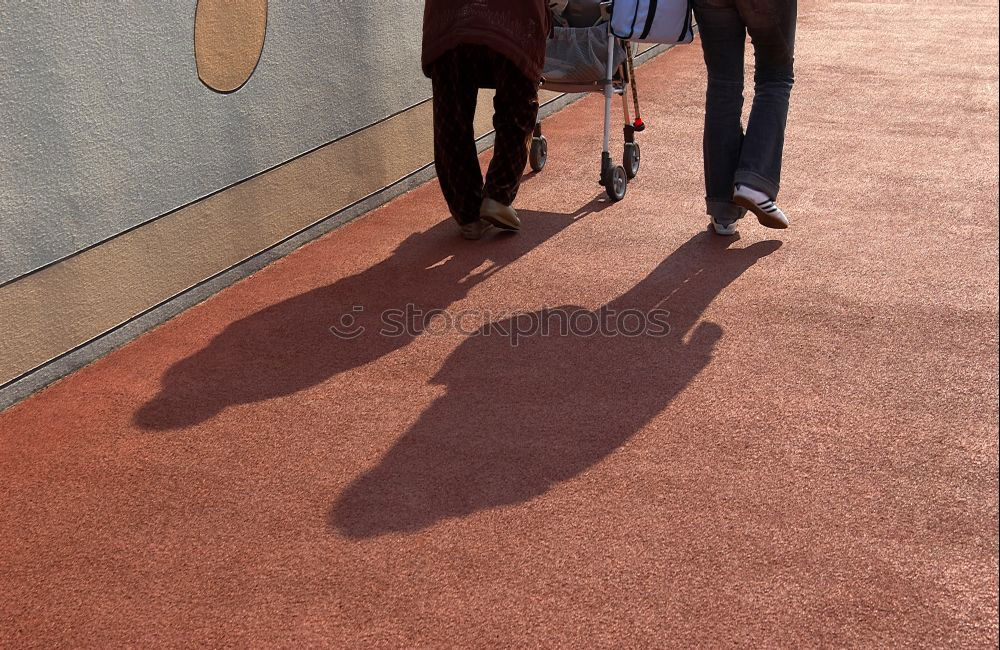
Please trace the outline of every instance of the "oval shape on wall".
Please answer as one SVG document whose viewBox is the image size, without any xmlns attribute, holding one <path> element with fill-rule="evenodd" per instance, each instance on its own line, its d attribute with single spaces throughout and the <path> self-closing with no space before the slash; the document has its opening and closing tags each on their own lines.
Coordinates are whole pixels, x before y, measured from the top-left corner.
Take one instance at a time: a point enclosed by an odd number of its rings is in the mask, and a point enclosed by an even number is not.
<svg viewBox="0 0 1000 650">
<path fill-rule="evenodd" d="M 227 93 L 236 91 L 246 83 L 254 72 L 262 52 L 266 34 L 267 14 L 267 0 L 198 0 L 195 15 L 194 44 L 196 64 L 199 78 L 206 86 L 218 92 Z"/>
</svg>

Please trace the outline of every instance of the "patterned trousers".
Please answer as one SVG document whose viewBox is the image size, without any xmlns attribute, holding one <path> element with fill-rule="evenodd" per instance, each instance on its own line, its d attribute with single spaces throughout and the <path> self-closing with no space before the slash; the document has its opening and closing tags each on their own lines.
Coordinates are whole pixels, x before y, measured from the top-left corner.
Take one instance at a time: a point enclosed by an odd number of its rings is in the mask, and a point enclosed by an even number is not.
<svg viewBox="0 0 1000 650">
<path fill-rule="evenodd" d="M 479 220 L 480 206 L 484 197 L 489 197 L 505 205 L 511 205 L 516 197 L 528 155 L 528 144 L 536 122 L 538 110 L 538 80 L 529 79 L 509 60 L 485 46 L 461 45 L 440 57 L 431 67 L 433 96 L 435 164 L 442 191 L 453 216 L 462 224 Z M 494 153 L 484 182 L 478 159 L 473 122 L 480 88 L 495 88 L 493 124 L 496 132 Z"/>
</svg>

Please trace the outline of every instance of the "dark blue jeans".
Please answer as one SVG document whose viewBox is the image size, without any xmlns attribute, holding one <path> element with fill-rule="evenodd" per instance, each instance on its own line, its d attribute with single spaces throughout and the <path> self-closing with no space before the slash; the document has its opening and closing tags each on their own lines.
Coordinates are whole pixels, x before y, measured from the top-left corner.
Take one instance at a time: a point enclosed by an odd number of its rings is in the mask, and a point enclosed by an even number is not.
<svg viewBox="0 0 1000 650">
<path fill-rule="evenodd" d="M 797 0 L 693 0 L 708 74 L 704 136 L 703 140 L 707 208 L 710 215 L 723 222 L 730 222 L 743 216 L 745 211 L 731 202 L 735 184 L 744 184 L 776 198 L 779 190 L 785 128 L 793 80 L 794 44 L 797 13 Z M 753 45 L 755 61 L 755 93 L 746 132 L 742 124 L 745 43 L 748 32 Z"/>
</svg>

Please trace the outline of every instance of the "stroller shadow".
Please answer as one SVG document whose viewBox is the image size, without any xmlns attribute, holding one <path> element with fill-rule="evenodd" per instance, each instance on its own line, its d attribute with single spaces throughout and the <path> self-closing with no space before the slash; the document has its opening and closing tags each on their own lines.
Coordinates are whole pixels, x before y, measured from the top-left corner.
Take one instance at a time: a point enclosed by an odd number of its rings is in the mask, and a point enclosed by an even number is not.
<svg viewBox="0 0 1000 650">
<path fill-rule="evenodd" d="M 398 336 L 381 336 L 381 315 L 388 310 L 404 310 L 408 304 L 425 312 L 448 307 L 489 276 L 513 262 L 578 219 L 603 209 L 606 205 L 595 199 L 572 214 L 521 211 L 526 229 L 514 236 L 498 232 L 477 243 L 461 241 L 451 219 L 406 239 L 388 258 L 363 272 L 291 298 L 230 324 L 205 348 L 173 365 L 163 376 L 160 392 L 135 413 L 132 420 L 143 429 L 155 431 L 178 429 L 204 422 L 230 406 L 253 403 L 298 392 L 346 371 L 371 362 L 410 343 L 419 333 L 419 324 Z M 363 333 L 352 336 L 335 336 L 332 326 L 349 335 L 363 329 Z"/>
<path fill-rule="evenodd" d="M 451 355 L 433 381 L 447 387 L 447 393 L 430 406 L 375 467 L 356 479 L 340 496 L 329 514 L 331 528 L 350 539 L 370 538 L 392 533 L 414 533 L 447 518 L 466 516 L 485 509 L 526 502 L 601 462 L 657 416 L 709 363 L 723 329 L 699 318 L 715 297 L 756 262 L 781 247 L 778 241 L 760 242 L 745 248 L 729 248 L 731 241 L 701 233 L 685 243 L 638 285 L 596 311 L 569 304 L 482 328 Z M 583 323 L 631 312 L 631 319 L 618 318 L 619 334 L 608 336 L 585 333 Z M 654 309 L 669 310 L 667 332 L 647 326 L 641 334 L 632 335 L 638 314 L 649 316 Z M 574 331 L 545 333 L 537 325 L 556 314 L 568 315 Z M 516 347 L 505 333 L 514 329 L 531 332 L 519 338 Z"/>
</svg>

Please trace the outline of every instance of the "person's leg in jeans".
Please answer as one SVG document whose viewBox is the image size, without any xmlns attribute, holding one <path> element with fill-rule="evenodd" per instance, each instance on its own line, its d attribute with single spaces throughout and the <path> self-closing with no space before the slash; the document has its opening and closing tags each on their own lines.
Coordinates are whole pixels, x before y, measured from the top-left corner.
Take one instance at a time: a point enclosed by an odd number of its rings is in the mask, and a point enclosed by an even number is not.
<svg viewBox="0 0 1000 650">
<path fill-rule="evenodd" d="M 513 205 L 528 158 L 528 145 L 535 126 L 539 107 L 538 100 L 538 81 L 529 79 L 512 63 L 501 55 L 495 54 L 497 88 L 494 103 L 493 124 L 496 132 L 493 156 L 486 177 L 485 196 L 507 206 Z"/>
<path fill-rule="evenodd" d="M 744 144 L 742 121 L 746 28 L 734 0 L 695 0 L 694 7 L 708 75 L 703 143 L 707 211 L 718 232 L 726 234 L 726 230 L 735 232 L 733 223 L 744 215 L 745 210 L 733 203 L 733 190 Z"/>
<path fill-rule="evenodd" d="M 474 119 L 478 94 L 478 81 L 476 77 L 476 57 L 478 53 L 474 48 L 460 47 L 445 54 L 434 63 L 431 70 L 433 95 L 434 148 L 436 170 L 442 192 L 454 218 L 462 225 L 480 222 L 479 214 L 483 196 L 483 181 L 474 134 Z"/>
<path fill-rule="evenodd" d="M 754 47 L 755 65 L 755 95 L 735 179 L 735 184 L 746 185 L 767 195 L 768 199 L 775 200 L 779 192 L 783 150 L 790 95 L 794 80 L 794 47 L 797 7 L 796 0 L 737 0 L 741 16 L 746 25 Z"/>
</svg>

